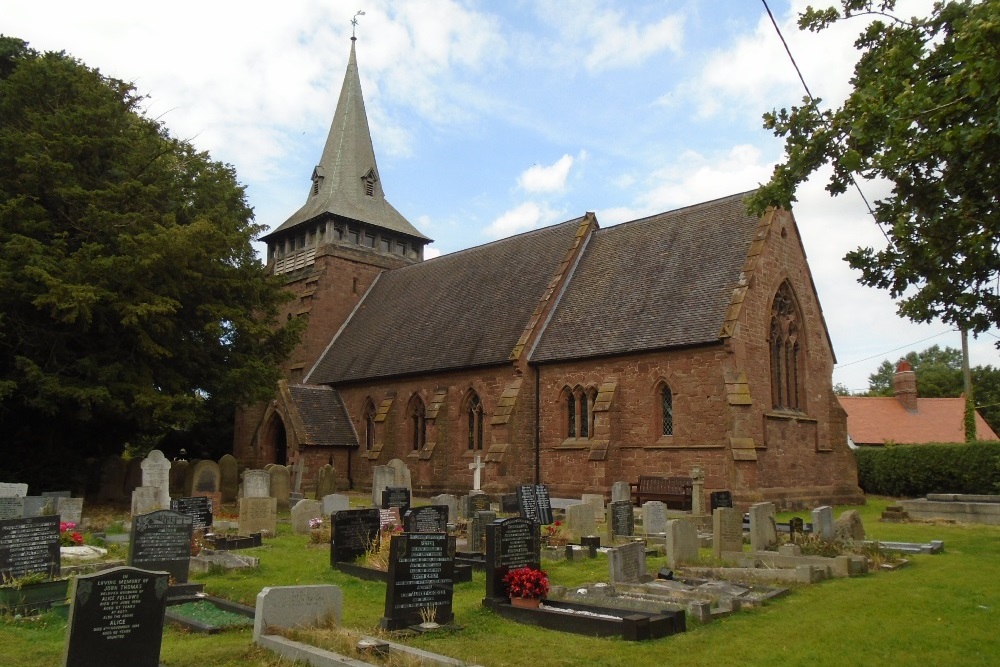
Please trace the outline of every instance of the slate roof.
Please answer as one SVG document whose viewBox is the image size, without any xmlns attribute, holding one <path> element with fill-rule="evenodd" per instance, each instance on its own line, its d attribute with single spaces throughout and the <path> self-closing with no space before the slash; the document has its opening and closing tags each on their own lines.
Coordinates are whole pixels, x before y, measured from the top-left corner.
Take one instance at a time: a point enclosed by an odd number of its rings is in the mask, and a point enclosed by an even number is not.
<svg viewBox="0 0 1000 667">
<path fill-rule="evenodd" d="M 376 178 L 373 195 L 366 195 L 363 179 L 372 169 L 378 176 L 378 171 L 363 99 L 355 50 L 355 43 L 352 39 L 349 61 L 336 110 L 319 164 L 313 173 L 322 177 L 316 193 L 311 182 L 306 203 L 276 229 L 264 236 L 263 240 L 321 216 L 334 215 L 356 220 L 422 240 L 429 241 L 386 200 L 381 182 Z"/>
<path fill-rule="evenodd" d="M 964 443 L 964 398 L 917 398 L 917 410 L 913 412 L 907 411 L 895 397 L 876 397 L 840 396 L 839 400 L 847 415 L 848 434 L 853 442 L 860 445 L 883 445 L 887 442 L 899 444 L 953 443 Z M 978 412 L 976 418 L 977 440 L 1000 440 Z"/>
<path fill-rule="evenodd" d="M 290 396 L 297 412 L 306 431 L 301 441 L 311 445 L 347 445 L 356 446 L 358 442 L 339 392 L 327 386 L 295 384 L 288 386 Z"/>
<path fill-rule="evenodd" d="M 310 383 L 335 383 L 506 363 L 558 267 L 565 258 L 583 217 L 556 225 L 382 273 L 307 377 Z"/>
<path fill-rule="evenodd" d="M 564 294 L 530 358 L 533 363 L 601 356 L 717 342 L 733 290 L 736 286 L 759 220 L 747 215 L 743 201 L 747 193 L 743 193 L 598 230 L 593 234 Z"/>
</svg>

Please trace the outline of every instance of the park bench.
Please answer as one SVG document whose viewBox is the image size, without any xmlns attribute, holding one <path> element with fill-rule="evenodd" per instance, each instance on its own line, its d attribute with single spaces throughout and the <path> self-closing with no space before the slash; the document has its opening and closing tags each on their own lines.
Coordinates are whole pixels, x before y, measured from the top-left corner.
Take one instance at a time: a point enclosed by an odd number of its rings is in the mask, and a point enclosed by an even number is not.
<svg viewBox="0 0 1000 667">
<path fill-rule="evenodd" d="M 634 504 L 640 505 L 644 502 L 654 500 L 664 502 L 668 509 L 672 509 L 688 511 L 692 510 L 692 497 L 693 479 L 686 477 L 670 477 L 640 476 L 638 482 L 630 484 Z"/>
</svg>

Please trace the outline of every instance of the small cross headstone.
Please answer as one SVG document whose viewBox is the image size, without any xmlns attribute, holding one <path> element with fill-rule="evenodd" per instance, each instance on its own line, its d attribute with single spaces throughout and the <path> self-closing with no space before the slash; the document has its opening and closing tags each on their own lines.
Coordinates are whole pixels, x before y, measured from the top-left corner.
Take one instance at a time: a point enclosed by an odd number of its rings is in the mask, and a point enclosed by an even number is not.
<svg viewBox="0 0 1000 667">
<path fill-rule="evenodd" d="M 63 667 L 101 667 L 123 665 L 134 667 L 158 667 L 169 581 L 167 572 L 152 572 L 130 567 L 117 567 L 96 574 L 78 576 L 73 587 Z"/>
<path fill-rule="evenodd" d="M 448 535 L 444 533 L 405 533 L 392 536 L 390 542 L 388 581 L 386 591 L 384 614 L 380 622 L 380 628 L 387 630 L 395 630 L 420 623 L 429 611 L 433 612 L 433 621 L 442 624 L 450 623 L 454 618 L 452 610 L 454 569 L 454 555 Z"/>
<path fill-rule="evenodd" d="M 473 471 L 473 491 L 481 491 L 481 472 L 486 465 L 481 460 L 480 454 L 476 454 L 473 463 L 468 464 L 468 468 Z"/>
<path fill-rule="evenodd" d="M 331 566 L 338 562 L 351 562 L 364 554 L 378 544 L 378 537 L 380 529 L 380 511 L 376 507 L 367 509 L 347 510 L 334 513 L 331 519 Z"/>
<path fill-rule="evenodd" d="M 160 510 L 144 515 L 134 516 L 130 536 L 128 565 L 148 570 L 165 571 L 178 583 L 184 583 L 188 581 L 193 530 L 191 517 L 180 513 L 168 510 Z"/>
<path fill-rule="evenodd" d="M 502 520 L 486 526 L 486 579 L 487 588 L 486 597 L 492 599 L 505 599 L 509 598 L 502 580 L 510 570 L 526 567 L 540 569 L 540 525 L 534 522 L 520 517 Z"/>
</svg>

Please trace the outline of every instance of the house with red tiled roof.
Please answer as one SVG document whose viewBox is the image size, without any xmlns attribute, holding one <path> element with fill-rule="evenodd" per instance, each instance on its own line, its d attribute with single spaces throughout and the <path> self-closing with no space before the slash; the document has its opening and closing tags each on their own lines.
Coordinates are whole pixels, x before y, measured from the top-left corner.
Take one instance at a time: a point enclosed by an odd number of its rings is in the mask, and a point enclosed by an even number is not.
<svg viewBox="0 0 1000 667">
<path fill-rule="evenodd" d="M 960 443 L 965 441 L 964 428 L 965 398 L 919 398 L 917 392 L 916 375 L 909 363 L 904 360 L 899 362 L 893 379 L 894 397 L 839 396 L 840 403 L 846 412 L 848 436 L 853 446 L 879 446 L 894 444 Z M 977 440 L 1000 440 L 980 414 L 975 415 Z"/>
<path fill-rule="evenodd" d="M 591 211 L 553 225 L 425 261 L 424 246 L 430 241 L 386 201 L 365 116 L 354 42 L 326 146 L 311 176 L 306 203 L 266 237 L 269 269 L 294 296 L 279 317 L 308 319 L 303 341 L 283 368 L 285 378 L 272 401 L 242 409 L 236 420 L 234 453 L 245 467 L 301 461 L 311 471 L 332 462 L 341 488 L 370 488 L 374 468 L 399 458 L 407 464 L 416 493 L 469 492 L 476 462 L 486 493 L 512 493 L 520 484 L 545 483 L 554 495 L 609 494 L 613 483 L 648 476 L 688 476 L 696 466 L 704 473 L 705 491 L 729 490 L 738 505 L 769 499 L 783 505 L 860 502 L 856 462 L 848 447 L 845 415 L 832 389 L 833 350 L 795 219 L 789 210 L 771 210 L 761 217 L 747 215 L 744 192 L 604 228 Z"/>
</svg>

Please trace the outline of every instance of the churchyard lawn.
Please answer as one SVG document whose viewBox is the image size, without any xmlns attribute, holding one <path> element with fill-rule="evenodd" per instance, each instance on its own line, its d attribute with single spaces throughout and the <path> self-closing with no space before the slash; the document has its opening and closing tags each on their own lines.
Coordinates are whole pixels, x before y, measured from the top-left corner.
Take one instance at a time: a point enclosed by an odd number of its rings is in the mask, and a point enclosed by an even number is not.
<svg viewBox="0 0 1000 667">
<path fill-rule="evenodd" d="M 472 582 L 455 586 L 454 611 L 460 630 L 435 632 L 402 640 L 427 650 L 488 666 L 543 665 L 637 666 L 642 665 L 809 665 L 813 667 L 851 664 L 910 665 L 1000 665 L 1000 527 L 918 523 L 881 523 L 878 518 L 891 499 L 872 498 L 859 509 L 870 539 L 918 542 L 944 540 L 944 554 L 908 556 L 910 564 L 902 569 L 796 587 L 791 594 L 756 609 L 704 624 L 688 620 L 688 632 L 653 641 L 639 642 L 581 637 L 519 624 L 497 617 L 480 605 L 485 591 L 484 573 L 475 572 Z M 193 576 L 210 594 L 252 606 L 264 586 L 329 583 L 343 588 L 343 626 L 375 635 L 384 604 L 385 584 L 359 580 L 330 568 L 328 549 L 309 545 L 309 535 L 293 535 L 289 523 L 279 523 L 279 536 L 248 552 L 262 561 L 257 571 Z M 290 663 L 252 645 L 250 629 L 203 635 L 165 628 L 160 662 L 167 667 L 287 667 Z M 3 663 L 25 667 L 50 667 L 61 663 L 66 622 L 52 613 L 29 619 L 0 617 L 0 653 Z M 543 562 L 553 584 L 569 586 L 607 580 L 607 559 L 603 555 L 594 560 Z M 665 565 L 663 558 L 651 558 L 647 566 L 652 573 Z M 809 511 L 779 514 L 779 522 L 796 515 L 809 521 Z M 701 549 L 706 562 L 712 550 Z M 849 507 L 836 507 L 835 516 Z"/>
</svg>

